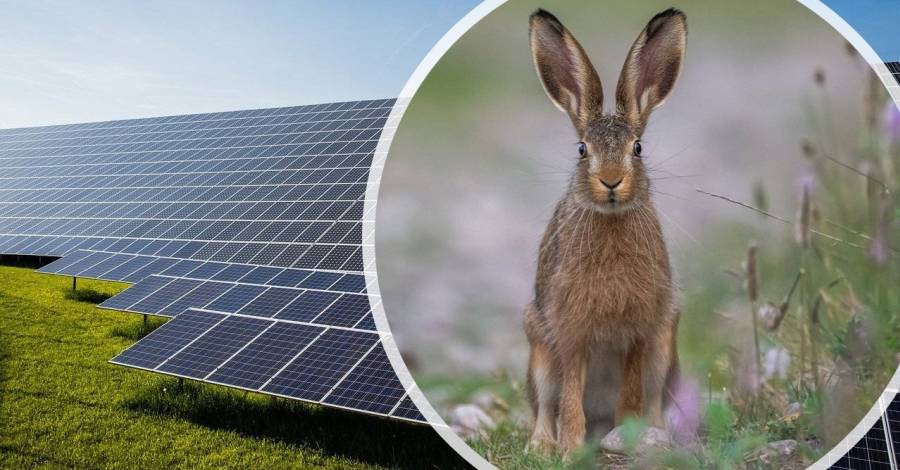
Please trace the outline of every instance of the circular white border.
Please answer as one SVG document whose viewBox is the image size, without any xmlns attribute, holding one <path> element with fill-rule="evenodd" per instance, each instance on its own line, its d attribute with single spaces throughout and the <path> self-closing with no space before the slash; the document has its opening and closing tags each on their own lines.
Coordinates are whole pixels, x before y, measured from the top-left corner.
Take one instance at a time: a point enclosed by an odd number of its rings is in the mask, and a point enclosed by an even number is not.
<svg viewBox="0 0 900 470">
<path fill-rule="evenodd" d="M 439 435 L 460 455 L 469 463 L 479 469 L 496 468 L 470 447 L 446 425 L 419 389 L 402 359 L 389 329 L 378 283 L 375 256 L 375 220 L 378 192 L 385 161 L 396 131 L 409 103 L 429 73 L 455 42 L 483 18 L 508 0 L 485 0 L 462 18 L 444 35 L 428 53 L 405 84 L 395 105 L 391 112 L 376 148 L 367 184 L 363 226 L 363 256 L 368 290 L 377 328 L 382 335 L 382 341 L 390 361 L 409 396 Z M 900 100 L 900 89 L 878 55 L 856 30 L 820 0 L 796 0 L 825 21 L 843 36 L 859 53 L 878 75 L 894 100 Z M 885 411 L 900 387 L 900 369 L 892 378 L 882 395 L 854 429 L 841 441 L 810 468 L 829 468 L 864 436 Z"/>
</svg>

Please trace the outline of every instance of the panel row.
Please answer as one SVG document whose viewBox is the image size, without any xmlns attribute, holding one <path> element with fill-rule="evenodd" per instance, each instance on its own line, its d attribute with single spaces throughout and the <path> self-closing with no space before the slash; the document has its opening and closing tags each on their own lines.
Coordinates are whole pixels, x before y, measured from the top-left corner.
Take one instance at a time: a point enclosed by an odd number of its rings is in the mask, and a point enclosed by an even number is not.
<svg viewBox="0 0 900 470">
<path fill-rule="evenodd" d="M 347 330 L 222 314 L 199 310 L 187 310 L 153 332 L 112 360 L 113 363 L 270 394 L 418 421 L 424 421 L 409 399 L 394 372 L 376 333 Z"/>
<path fill-rule="evenodd" d="M 290 222 L 246 219 L 221 220 L 185 219 L 119 219 L 97 218 L 33 219 L 0 219 L 0 234 L 26 236 L 66 236 L 89 237 L 99 233 L 106 237 L 112 237 L 131 240 L 139 239 L 196 241 L 200 242 L 217 241 L 231 241 L 285 243 L 360 244 L 362 223 L 336 218 L 326 218 L 322 213 L 322 217 Z"/>
<path fill-rule="evenodd" d="M 199 149 L 188 149 L 166 150 L 160 149 L 100 154 L 70 155 L 59 158 L 42 156 L 10 157 L 0 158 L 0 167 L 18 168 L 33 165 L 44 167 L 98 165 L 124 163 L 143 164 L 157 162 L 185 162 L 226 161 L 247 158 L 266 160 L 271 159 L 292 158 L 303 164 L 302 168 L 319 168 L 334 167 L 346 160 L 349 165 L 352 159 L 372 149 L 377 142 L 379 133 L 374 129 L 338 131 L 337 140 L 330 142 L 232 147 L 210 147 Z M 321 163 L 314 165 L 309 161 L 315 156 Z M 346 142 L 357 143 L 359 146 L 347 146 Z M 345 140 L 355 136 L 353 141 Z"/>
<path fill-rule="evenodd" d="M 358 219 L 362 214 L 364 201 L 356 199 L 337 199 L 296 202 L 288 201 L 236 202 L 195 202 L 151 204 L 26 204 L 0 204 L 0 232 L 46 235 L 54 234 L 43 219 L 67 220 L 89 218 L 117 219 L 121 223 L 128 223 L 137 220 L 141 223 L 153 221 L 157 223 L 175 220 L 183 221 L 216 220 L 287 220 L 298 221 Z M 346 197 L 346 186 L 335 186 L 337 198 Z M 129 232 L 122 232 L 123 237 Z"/>
<path fill-rule="evenodd" d="M 110 133 L 103 135 L 73 135 L 65 133 L 57 133 L 50 137 L 43 135 L 23 137 L 18 140 L 0 141 L 0 151 L 34 148 L 53 148 L 135 143 L 166 142 L 188 140 L 235 138 L 250 136 L 309 135 L 312 142 L 338 139 L 325 137 L 331 133 L 353 129 L 357 130 L 375 127 L 377 122 L 384 120 L 390 112 L 390 108 L 371 109 L 324 114 L 316 116 L 304 115 L 296 115 L 279 118 L 280 121 L 287 119 L 287 122 L 268 122 L 253 124 L 241 120 L 219 121 L 216 127 L 196 129 L 174 126 L 169 126 L 169 130 L 150 132 L 139 130 L 122 129 L 119 133 Z M 322 120 L 308 120 L 309 117 L 318 117 Z"/>
<path fill-rule="evenodd" d="M 269 124 L 280 124 L 292 122 L 313 122 L 338 120 L 342 117 L 348 118 L 352 116 L 344 113 L 367 109 L 390 109 L 396 100 L 388 99 L 276 108 L 184 115 L 72 124 L 24 128 L 4 129 L 0 130 L 0 140 L 5 142 L 14 141 L 57 138 L 61 136 L 77 137 L 82 136 L 92 136 L 99 137 L 118 134 L 163 132 L 177 130 L 211 129 L 225 127 L 253 126 Z"/>
<path fill-rule="evenodd" d="M 365 275 L 360 274 L 319 271 L 215 262 L 110 253 L 81 250 L 43 267 L 40 272 L 67 276 L 91 278 L 132 283 L 137 283 L 154 274 L 191 279 L 234 282 L 267 286 L 312 289 L 340 292 L 366 293 Z"/>
<path fill-rule="evenodd" d="M 73 146 L 58 146 L 56 142 L 37 141 L 14 144 L 23 147 L 4 150 L 0 150 L 0 159 L 31 157 L 42 157 L 46 159 L 79 155 L 96 155 L 116 153 L 123 154 L 139 152 L 198 150 L 210 148 L 237 148 L 282 145 L 297 145 L 309 143 L 316 135 L 342 134 L 348 132 L 361 131 L 362 140 L 370 140 L 379 133 L 385 124 L 386 118 L 370 118 L 358 120 L 332 121 L 313 124 L 316 128 L 289 134 L 255 135 L 232 137 L 204 138 L 193 138 L 181 140 L 152 140 L 140 133 L 130 138 L 113 138 L 93 137 Z M 330 142 L 324 141 L 313 146 L 332 148 L 331 153 L 337 153 L 342 146 L 334 147 Z M 310 152 L 314 154 L 320 154 L 326 152 Z"/>
<path fill-rule="evenodd" d="M 318 184 L 353 183 L 365 180 L 360 177 L 368 174 L 358 168 L 330 168 L 326 169 L 306 170 L 208 172 L 200 173 L 180 173 L 145 175 L 114 175 L 79 177 L 28 177 L 0 180 L 0 185 L 7 190 L 17 190 L 33 188 L 56 189 L 126 188 L 168 187 L 173 188 L 182 187 L 234 186 L 280 184 L 303 185 Z M 361 157 L 368 160 L 370 156 Z"/>
<path fill-rule="evenodd" d="M 143 162 L 131 160 L 124 163 L 119 155 L 114 162 L 92 163 L 81 163 L 68 158 L 59 162 L 37 159 L 21 165 L 16 165 L 8 159 L 0 161 L 0 166 L 3 170 L 2 179 L 11 179 L 25 177 L 54 177 L 58 176 L 79 177 L 110 175 L 138 175 L 215 172 L 309 170 L 332 168 L 348 168 L 365 167 L 372 147 L 377 141 L 354 141 L 349 143 L 353 152 L 348 152 L 343 149 L 337 152 L 326 152 L 316 156 L 321 158 L 303 158 L 297 155 L 291 155 L 268 157 L 252 157 L 244 155 L 234 158 L 199 159 L 199 158 Z"/>
<path fill-rule="evenodd" d="M 306 288 L 267 287 L 261 285 L 156 276 L 151 276 L 131 288 L 103 302 L 100 307 L 153 315 L 173 317 L 190 308 L 199 308 L 211 311 L 263 318 L 273 318 L 286 321 L 374 331 L 374 323 L 370 319 L 372 315 L 368 296 L 364 294 L 344 293 Z"/>
<path fill-rule="evenodd" d="M 37 188 L 14 190 L 0 188 L 0 202 L 13 203 L 40 203 L 50 205 L 49 203 L 72 203 L 66 207 L 100 203 L 119 204 L 123 203 L 138 204 L 146 210 L 154 205 L 168 202 L 187 203 L 198 201 L 211 202 L 313 201 L 320 200 L 351 200 L 361 198 L 367 186 L 362 180 L 358 183 L 294 184 L 247 185 L 237 187 L 218 185 L 207 186 L 152 188 L 93 188 L 47 189 Z M 128 213 L 134 206 L 122 209 L 123 213 Z"/>
<path fill-rule="evenodd" d="M 19 255 L 44 256 L 61 256 L 77 250 L 87 250 L 151 256 L 256 265 L 266 265 L 304 269 L 359 272 L 364 271 L 362 246 L 318 244 L 276 244 L 263 242 L 239 243 L 170 240 L 162 240 L 42 236 L 0 236 L 0 253 Z"/>
</svg>

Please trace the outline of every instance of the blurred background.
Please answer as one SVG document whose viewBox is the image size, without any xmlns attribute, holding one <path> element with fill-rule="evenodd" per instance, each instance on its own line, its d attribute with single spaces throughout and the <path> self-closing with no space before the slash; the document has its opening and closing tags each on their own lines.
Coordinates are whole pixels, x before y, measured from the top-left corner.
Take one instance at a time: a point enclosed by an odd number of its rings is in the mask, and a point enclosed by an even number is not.
<svg viewBox="0 0 900 470">
<path fill-rule="evenodd" d="M 687 12 L 690 37 L 683 72 L 669 101 L 654 113 L 643 139 L 645 160 L 653 170 L 654 199 L 667 239 L 682 308 L 679 336 L 682 365 L 694 384 L 700 423 L 696 431 L 710 448 L 710 407 L 721 405 L 729 433 L 720 440 L 746 445 L 749 453 L 757 442 L 793 437 L 807 461 L 844 436 L 869 408 L 896 366 L 897 300 L 896 159 L 896 111 L 868 67 L 830 26 L 794 0 L 747 2 L 693 1 L 671 3 L 653 0 L 640 2 L 610 1 L 512 1 L 500 7 L 465 34 L 439 62 L 413 98 L 389 152 L 380 191 L 376 246 L 380 285 L 390 326 L 414 376 L 435 407 L 452 422 L 459 404 L 477 404 L 496 429 L 507 429 L 507 440 L 480 428 L 466 436 L 483 453 L 523 438 L 528 416 L 522 393 L 528 346 L 521 327 L 523 309 L 531 298 L 540 237 L 577 161 L 577 137 L 567 117 L 549 102 L 534 71 L 528 43 L 528 16 L 539 5 L 557 15 L 586 49 L 604 84 L 607 111 L 614 106 L 614 89 L 627 49 L 652 15 L 673 5 Z M 747 247 L 756 242 L 758 295 L 747 292 Z M 699 192 L 697 188 L 755 207 L 769 215 Z M 753 342 L 754 315 L 761 338 L 759 347 Z M 757 356 L 763 367 L 752 367 Z"/>
</svg>

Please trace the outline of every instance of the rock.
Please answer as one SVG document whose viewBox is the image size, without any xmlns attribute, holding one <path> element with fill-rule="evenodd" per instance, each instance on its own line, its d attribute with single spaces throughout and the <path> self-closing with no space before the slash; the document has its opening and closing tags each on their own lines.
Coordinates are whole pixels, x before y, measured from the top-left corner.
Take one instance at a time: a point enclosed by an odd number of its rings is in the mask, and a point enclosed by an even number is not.
<svg viewBox="0 0 900 470">
<path fill-rule="evenodd" d="M 499 411 L 503 412 L 508 411 L 509 407 L 503 399 L 492 393 L 487 391 L 481 391 L 474 395 L 471 400 L 473 404 L 479 407 L 483 410 L 487 410 L 488 412 L 495 411 Z"/>
<path fill-rule="evenodd" d="M 771 442 L 757 453 L 757 459 L 766 465 L 770 465 L 786 459 L 794 455 L 798 445 L 797 441 L 789 439 L 787 440 L 783 440 Z"/>
<path fill-rule="evenodd" d="M 767 447 L 777 452 L 778 455 L 783 456 L 789 456 L 793 454 L 796 450 L 798 444 L 796 440 L 789 439 L 785 440 L 776 441 L 769 443 Z"/>
<path fill-rule="evenodd" d="M 468 439 L 484 435 L 487 429 L 493 429 L 495 425 L 493 421 L 482 409 L 475 405 L 470 404 L 456 406 L 451 412 L 450 419 L 450 426 L 453 431 L 463 439 Z"/>
<path fill-rule="evenodd" d="M 785 420 L 793 420 L 799 418 L 802 412 L 802 404 L 794 402 L 787 405 L 784 410 L 784 416 Z"/>
<path fill-rule="evenodd" d="M 654 449 L 667 448 L 671 447 L 672 443 L 670 436 L 665 430 L 654 427 L 649 427 L 643 430 L 634 449 L 628 449 L 624 439 L 621 434 L 621 425 L 610 431 L 600 442 L 601 449 L 607 452 L 621 454 L 625 453 L 632 450 L 637 454 L 643 454 Z"/>
</svg>

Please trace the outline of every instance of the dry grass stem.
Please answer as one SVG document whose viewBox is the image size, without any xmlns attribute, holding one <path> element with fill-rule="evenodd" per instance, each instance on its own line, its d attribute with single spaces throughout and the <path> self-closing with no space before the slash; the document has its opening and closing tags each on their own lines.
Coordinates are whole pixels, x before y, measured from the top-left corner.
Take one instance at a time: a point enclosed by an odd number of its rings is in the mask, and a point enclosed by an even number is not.
<svg viewBox="0 0 900 470">
<path fill-rule="evenodd" d="M 695 188 L 696 191 L 702 194 L 729 202 L 754 211 L 786 224 L 792 225 L 793 221 L 773 214 L 750 205 L 722 195 L 706 191 L 700 188 Z M 863 246 L 814 229 L 810 229 L 810 233 L 814 234 L 835 242 L 859 249 L 866 249 Z"/>
<path fill-rule="evenodd" d="M 755 360 L 754 382 L 761 379 L 762 370 L 761 357 L 759 338 L 759 321 L 757 317 L 757 303 L 759 292 L 757 266 L 757 245 L 752 241 L 747 250 L 745 268 L 748 295 L 751 305 L 751 312 L 754 342 L 754 362 Z"/>
</svg>

